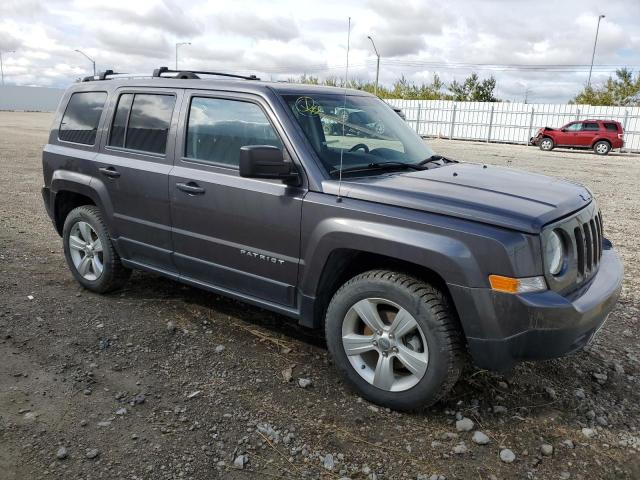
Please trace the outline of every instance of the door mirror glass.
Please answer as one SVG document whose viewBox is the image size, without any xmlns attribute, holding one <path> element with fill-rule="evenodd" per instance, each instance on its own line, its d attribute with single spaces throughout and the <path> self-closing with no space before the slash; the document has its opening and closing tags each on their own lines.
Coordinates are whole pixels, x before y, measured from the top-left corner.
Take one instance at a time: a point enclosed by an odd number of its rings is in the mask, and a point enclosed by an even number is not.
<svg viewBox="0 0 640 480">
<path fill-rule="evenodd" d="M 292 167 L 291 163 L 285 161 L 282 150 L 276 147 L 268 145 L 249 145 L 240 148 L 239 169 L 240 177 L 270 179 L 279 179 L 288 182 L 297 181 L 298 176 Z"/>
</svg>

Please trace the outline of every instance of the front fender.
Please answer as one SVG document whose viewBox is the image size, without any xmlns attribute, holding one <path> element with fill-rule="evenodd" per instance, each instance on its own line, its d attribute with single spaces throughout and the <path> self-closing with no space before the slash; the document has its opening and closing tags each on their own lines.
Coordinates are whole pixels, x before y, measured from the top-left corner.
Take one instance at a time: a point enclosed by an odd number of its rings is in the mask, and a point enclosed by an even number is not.
<svg viewBox="0 0 640 480">
<path fill-rule="evenodd" d="M 439 233 L 384 223 L 343 218 L 328 218 L 318 223 L 310 236 L 305 248 L 304 265 L 305 274 L 302 279 L 301 289 L 304 294 L 314 295 L 324 266 L 332 252 L 338 249 L 345 248 L 394 258 L 425 267 L 435 272 L 448 282 L 452 282 L 464 285 L 475 285 L 482 276 L 481 270 L 474 256 L 466 244 L 461 241 Z"/>
</svg>

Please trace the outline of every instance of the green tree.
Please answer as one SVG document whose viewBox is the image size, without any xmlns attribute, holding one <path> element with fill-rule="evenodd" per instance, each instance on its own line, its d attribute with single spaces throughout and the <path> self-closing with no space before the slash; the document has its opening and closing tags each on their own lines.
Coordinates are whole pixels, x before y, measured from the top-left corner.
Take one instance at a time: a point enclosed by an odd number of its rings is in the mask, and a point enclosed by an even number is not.
<svg viewBox="0 0 640 480">
<path fill-rule="evenodd" d="M 617 70 L 615 78 L 611 77 L 603 84 L 595 87 L 591 86 L 587 86 L 574 98 L 569 102 L 575 104 L 582 104 L 600 106 L 640 106 L 640 73 L 636 74 L 634 79 L 633 71 L 624 68 Z"/>
<path fill-rule="evenodd" d="M 474 101 L 499 101 L 492 95 L 497 83 L 493 77 L 481 81 L 475 72 L 461 84 L 454 81 L 448 88 L 436 73 L 431 82 L 418 84 L 411 82 L 403 75 L 393 83 L 390 88 L 383 85 L 378 85 L 377 94 L 382 99 L 398 98 L 413 100 L 436 100 L 440 99 L 447 100 Z M 321 80 L 315 76 L 302 75 L 301 77 L 288 79 L 289 82 L 311 84 L 319 84 L 331 86 L 344 87 L 344 78 L 332 76 Z M 365 91 L 373 94 L 376 90 L 374 83 L 355 78 L 348 81 L 346 87 Z"/>
<path fill-rule="evenodd" d="M 492 76 L 481 81 L 477 73 L 473 73 L 461 83 L 455 80 L 449 85 L 448 89 L 452 94 L 453 100 L 460 101 L 493 102 L 500 101 L 493 95 L 496 85 L 496 79 Z"/>
</svg>

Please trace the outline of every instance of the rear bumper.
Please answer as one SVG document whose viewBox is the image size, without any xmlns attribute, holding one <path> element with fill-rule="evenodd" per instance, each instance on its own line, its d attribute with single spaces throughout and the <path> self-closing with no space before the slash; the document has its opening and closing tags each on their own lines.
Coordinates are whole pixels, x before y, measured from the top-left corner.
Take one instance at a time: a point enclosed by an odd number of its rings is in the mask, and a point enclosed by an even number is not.
<svg viewBox="0 0 640 480">
<path fill-rule="evenodd" d="M 450 286 L 467 338 L 469 349 L 475 363 L 480 367 L 498 371 L 508 370 L 521 360 L 542 360 L 560 357 L 575 352 L 588 344 L 606 320 L 618 300 L 623 277 L 623 265 L 614 249 L 604 250 L 598 272 L 587 286 L 583 287 L 569 298 L 550 291 L 517 295 L 498 293 L 488 289 Z"/>
</svg>

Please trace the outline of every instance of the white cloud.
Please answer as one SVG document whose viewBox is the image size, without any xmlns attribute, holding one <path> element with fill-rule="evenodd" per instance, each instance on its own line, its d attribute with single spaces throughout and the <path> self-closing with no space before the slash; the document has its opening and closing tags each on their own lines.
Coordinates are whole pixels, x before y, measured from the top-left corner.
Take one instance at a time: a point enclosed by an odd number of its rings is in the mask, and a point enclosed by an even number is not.
<svg viewBox="0 0 640 480">
<path fill-rule="evenodd" d="M 95 59 L 99 69 L 112 68 L 118 71 L 145 72 L 162 65 L 174 65 L 175 42 L 192 42 L 179 50 L 181 67 L 255 73 L 266 78 L 283 79 L 304 73 L 322 76 L 344 76 L 347 17 L 352 16 L 350 71 L 353 77 L 371 81 L 375 75 L 375 57 L 367 36 L 372 35 L 382 56 L 381 82 L 390 84 L 401 75 L 418 82 L 429 81 L 435 72 L 446 82 L 465 77 L 475 69 L 481 76 L 496 75 L 499 97 L 519 101 L 527 90 L 531 101 L 567 101 L 585 84 L 587 75 L 584 65 L 590 62 L 597 16 L 603 12 L 593 81 L 604 81 L 614 68 L 602 65 L 640 65 L 640 34 L 636 26 L 640 13 L 639 0 L 563 0 L 539 0 L 534 3 L 522 0 L 460 0 L 445 3 L 432 0 L 319 0 L 275 0 L 268 2 L 257 0 L 195 0 L 191 2 L 167 0 L 0 0 L 0 51 L 16 50 L 3 57 L 8 82 L 64 86 L 91 70 L 91 63 L 73 50 L 80 49 Z M 554 72 L 497 69 L 483 64 L 552 64 L 583 65 L 578 71 Z M 464 66 L 431 66 L 427 62 L 475 64 Z"/>
</svg>

